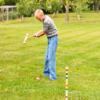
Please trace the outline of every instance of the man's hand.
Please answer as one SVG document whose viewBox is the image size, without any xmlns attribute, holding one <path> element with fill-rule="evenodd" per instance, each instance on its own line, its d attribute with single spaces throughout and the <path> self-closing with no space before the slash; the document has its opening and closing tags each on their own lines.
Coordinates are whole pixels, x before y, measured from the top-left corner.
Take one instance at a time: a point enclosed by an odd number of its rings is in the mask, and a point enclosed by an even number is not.
<svg viewBox="0 0 100 100">
<path fill-rule="evenodd" d="M 33 33 L 33 37 L 37 37 L 37 36 L 36 32 L 34 35 Z"/>
<path fill-rule="evenodd" d="M 47 32 L 43 31 L 43 29 L 38 32 L 34 34 L 33 33 L 33 37 L 39 37 L 45 35 L 45 33 Z"/>
</svg>

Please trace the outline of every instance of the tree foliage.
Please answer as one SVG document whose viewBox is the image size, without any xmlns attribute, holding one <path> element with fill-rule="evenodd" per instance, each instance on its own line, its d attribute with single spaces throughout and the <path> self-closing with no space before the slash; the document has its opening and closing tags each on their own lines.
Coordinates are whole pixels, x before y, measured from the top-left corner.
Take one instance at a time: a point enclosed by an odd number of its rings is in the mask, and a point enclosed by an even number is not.
<svg viewBox="0 0 100 100">
<path fill-rule="evenodd" d="M 1 7 L 4 3 L 4 0 L 0 0 L 0 5 Z"/>
<path fill-rule="evenodd" d="M 16 4 L 18 12 L 20 15 L 25 15 L 26 13 L 26 6 L 27 6 L 24 0 L 19 0 L 21 1 Z"/>
<path fill-rule="evenodd" d="M 89 7 L 88 2 L 90 1 L 86 0 L 73 0 L 72 2 L 73 10 L 78 14 L 78 18 L 80 21 L 80 14 L 83 12 L 81 11 L 85 11 L 89 10 Z"/>
<path fill-rule="evenodd" d="M 61 2 L 59 1 L 61 0 L 47 0 L 46 3 L 46 10 L 52 13 L 55 13 L 61 11 L 61 9 L 63 6 Z"/>
<path fill-rule="evenodd" d="M 21 0 L 15 5 L 17 5 L 17 9 L 20 15 L 30 16 L 32 13 L 33 12 L 37 9 L 43 9 L 52 13 L 56 12 L 61 10 L 62 6 L 62 2 L 61 4 L 60 0 Z"/>
<path fill-rule="evenodd" d="M 17 9 L 20 15 L 31 16 L 32 13 L 37 9 L 41 9 L 42 8 L 41 5 L 42 0 L 21 0 L 15 5 L 17 5 Z"/>
<path fill-rule="evenodd" d="M 87 4 L 88 0 L 75 0 L 72 2 L 73 8 L 73 10 L 77 12 L 79 14 L 83 11 L 89 10 L 88 6 L 90 5 Z"/>
<path fill-rule="evenodd" d="M 18 0 L 4 0 L 6 6 L 7 5 L 16 5 L 16 2 L 20 1 Z"/>
<path fill-rule="evenodd" d="M 92 2 L 95 10 L 97 13 L 99 10 L 99 8 L 100 0 L 88 0 Z"/>
</svg>

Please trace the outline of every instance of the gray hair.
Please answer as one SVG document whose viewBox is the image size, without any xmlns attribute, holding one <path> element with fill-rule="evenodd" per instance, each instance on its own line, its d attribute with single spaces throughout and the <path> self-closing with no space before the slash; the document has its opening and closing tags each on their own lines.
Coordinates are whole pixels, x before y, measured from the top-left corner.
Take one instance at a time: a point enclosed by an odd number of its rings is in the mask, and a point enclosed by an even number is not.
<svg viewBox="0 0 100 100">
<path fill-rule="evenodd" d="M 43 15 L 44 15 L 44 13 L 41 9 L 37 9 L 34 14 L 35 18 L 36 17 Z"/>
</svg>

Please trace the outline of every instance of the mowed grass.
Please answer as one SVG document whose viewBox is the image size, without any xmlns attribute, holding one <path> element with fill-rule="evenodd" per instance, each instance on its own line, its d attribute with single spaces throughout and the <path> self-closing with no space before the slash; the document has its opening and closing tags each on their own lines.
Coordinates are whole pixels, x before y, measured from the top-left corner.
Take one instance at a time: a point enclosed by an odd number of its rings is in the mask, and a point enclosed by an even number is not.
<svg viewBox="0 0 100 100">
<path fill-rule="evenodd" d="M 69 68 L 69 92 L 73 91 L 81 91 L 81 100 L 100 100 L 100 13 L 95 13 L 91 12 L 93 13 L 82 13 L 81 15 L 81 19 L 79 22 L 75 13 L 70 13 L 70 22 L 71 23 L 67 24 L 64 22 L 65 18 L 65 14 L 59 14 L 58 17 L 53 18 L 54 21 L 58 29 L 59 33 L 59 43 L 58 48 L 56 54 L 56 72 L 58 79 L 54 81 L 50 81 L 48 77 L 43 77 L 44 63 L 45 51 L 46 53 L 47 40 L 46 36 L 45 36 L 38 38 L 32 38 L 28 40 L 26 44 L 22 44 L 25 36 L 28 32 L 30 36 L 40 30 L 43 26 L 43 24 L 35 19 L 34 17 L 29 18 L 25 18 L 20 24 L 19 19 L 17 20 L 0 23 L 0 71 L 1 69 L 0 78 L 0 100 L 65 100 L 65 88 L 66 66 L 70 67 Z M 40 77 L 40 81 L 35 81 L 36 77 Z M 73 94 L 73 96 L 72 100 L 76 100 L 76 98 L 75 94 Z M 71 100 L 71 94 L 69 93 L 69 100 Z M 77 98 L 77 100 L 79 100 L 79 98 Z"/>
</svg>

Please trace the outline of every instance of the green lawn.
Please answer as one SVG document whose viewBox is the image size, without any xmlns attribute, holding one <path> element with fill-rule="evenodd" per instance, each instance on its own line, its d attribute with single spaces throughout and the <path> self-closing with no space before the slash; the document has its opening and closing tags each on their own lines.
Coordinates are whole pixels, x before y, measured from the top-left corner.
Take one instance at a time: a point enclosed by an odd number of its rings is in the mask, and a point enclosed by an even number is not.
<svg viewBox="0 0 100 100">
<path fill-rule="evenodd" d="M 0 23 L 0 68 L 2 72 L 0 74 L 0 100 L 65 100 L 65 82 L 66 72 L 65 70 L 67 65 L 69 68 L 69 92 L 73 91 L 81 91 L 81 100 L 100 100 L 100 13 L 96 13 L 90 12 L 92 13 L 83 13 L 81 14 L 81 18 L 80 22 L 77 18 L 77 15 L 74 13 L 70 13 L 70 22 L 69 24 L 65 24 L 64 20 L 65 18 L 65 14 L 59 14 L 58 17 L 53 18 L 54 21 L 58 29 L 59 33 L 59 43 L 56 55 L 56 71 L 58 79 L 54 81 L 50 81 L 48 77 L 43 77 L 44 62 L 44 58 L 47 44 L 47 40 L 46 36 L 45 36 L 38 38 L 32 38 L 28 40 L 26 44 L 23 44 L 23 40 L 27 32 L 30 35 L 40 30 L 43 26 L 41 22 L 37 21 L 34 17 L 30 18 L 26 18 L 20 23 L 19 24 L 19 20 L 17 20 L 5 22 Z M 36 77 L 40 77 L 40 81 L 35 81 Z M 71 94 L 69 93 L 69 100 L 71 100 Z M 73 100 L 76 100 L 74 93 L 73 95 Z"/>
</svg>

